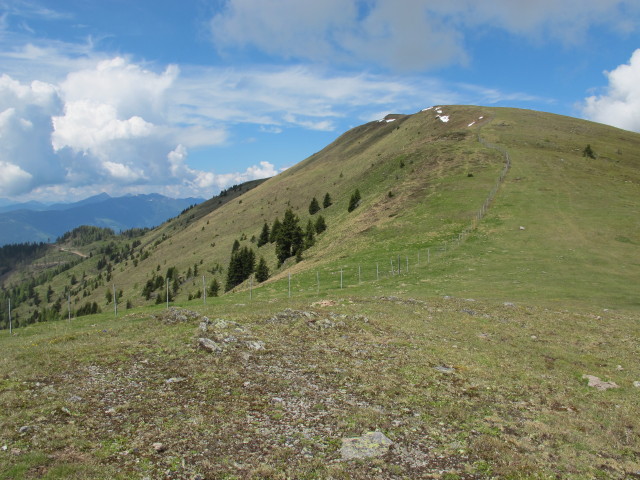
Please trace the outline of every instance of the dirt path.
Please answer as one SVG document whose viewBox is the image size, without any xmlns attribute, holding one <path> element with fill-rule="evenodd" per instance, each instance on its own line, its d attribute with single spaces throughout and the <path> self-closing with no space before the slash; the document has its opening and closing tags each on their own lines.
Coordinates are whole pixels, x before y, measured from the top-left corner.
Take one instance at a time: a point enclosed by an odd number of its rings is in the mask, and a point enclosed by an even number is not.
<svg viewBox="0 0 640 480">
<path fill-rule="evenodd" d="M 84 254 L 81 252 L 75 250 L 71 250 L 60 247 L 60 251 L 66 252 L 74 254 L 83 258 L 88 258 L 88 255 Z"/>
</svg>

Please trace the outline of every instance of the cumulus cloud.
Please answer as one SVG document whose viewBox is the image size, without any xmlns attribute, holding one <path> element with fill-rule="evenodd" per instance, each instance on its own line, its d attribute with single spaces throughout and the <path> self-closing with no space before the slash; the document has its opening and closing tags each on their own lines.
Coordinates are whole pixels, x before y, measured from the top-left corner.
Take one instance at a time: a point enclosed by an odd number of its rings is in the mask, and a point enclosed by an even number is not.
<svg viewBox="0 0 640 480">
<path fill-rule="evenodd" d="M 13 195 L 23 193 L 30 183 L 32 175 L 21 168 L 18 165 L 0 160 L 0 188 L 4 194 Z"/>
<path fill-rule="evenodd" d="M 0 165 L 2 190 L 9 195 L 17 195 L 27 192 L 35 185 L 59 180 L 65 175 L 55 154 L 49 140 L 52 131 L 51 116 L 60 111 L 61 105 L 56 88 L 46 83 L 34 81 L 30 84 L 23 84 L 3 74 L 0 78 Z"/>
<path fill-rule="evenodd" d="M 637 49 L 632 55 L 628 64 L 621 65 L 610 72 L 605 72 L 609 82 L 606 94 L 588 97 L 582 106 L 582 110 L 585 117 L 592 120 L 625 129 L 640 132 L 640 49 Z"/>
<path fill-rule="evenodd" d="M 211 22 L 211 31 L 215 44 L 223 51 L 239 48 L 251 47 L 280 57 L 337 62 L 353 65 L 361 65 L 372 61 L 383 67 L 410 70 L 421 70 L 454 63 L 464 63 L 467 59 L 465 44 L 468 34 L 475 29 L 497 28 L 512 34 L 538 40 L 555 39 L 567 44 L 579 42 L 593 24 L 605 25 L 618 32 L 629 32 L 637 29 L 638 25 L 628 20 L 640 11 L 640 5 L 634 0 L 541 0 L 533 2 L 529 0 L 496 0 L 492 2 L 472 0 L 405 0 L 400 4 L 395 0 L 328 0 L 320 2 L 302 2 L 294 0 L 282 0 L 267 2 L 260 0 L 227 0 L 224 10 L 214 16 Z"/>
</svg>

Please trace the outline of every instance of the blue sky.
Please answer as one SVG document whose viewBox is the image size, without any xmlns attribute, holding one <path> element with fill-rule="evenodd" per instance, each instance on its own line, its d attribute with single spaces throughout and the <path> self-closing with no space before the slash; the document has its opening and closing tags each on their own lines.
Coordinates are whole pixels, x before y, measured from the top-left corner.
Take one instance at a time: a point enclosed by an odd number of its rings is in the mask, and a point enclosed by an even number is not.
<svg viewBox="0 0 640 480">
<path fill-rule="evenodd" d="M 640 3 L 636 0 L 448 0 L 190 0 L 172 1 L 0 0 L 0 198 L 15 200 L 72 201 L 102 192 L 113 195 L 156 192 L 175 197 L 193 196 L 210 197 L 229 185 L 276 174 L 319 150 L 349 128 L 393 113 L 413 113 L 434 104 L 471 104 L 528 108 L 589 119 L 640 132 Z"/>
</svg>

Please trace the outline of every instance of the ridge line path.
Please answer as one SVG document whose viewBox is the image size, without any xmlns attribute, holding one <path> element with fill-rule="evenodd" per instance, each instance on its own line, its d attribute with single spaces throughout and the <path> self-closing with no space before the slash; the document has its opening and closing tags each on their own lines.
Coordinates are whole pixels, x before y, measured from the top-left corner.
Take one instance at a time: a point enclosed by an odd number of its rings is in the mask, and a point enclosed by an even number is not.
<svg viewBox="0 0 640 480">
<path fill-rule="evenodd" d="M 84 254 L 81 252 L 75 250 L 71 250 L 60 247 L 59 250 L 63 252 L 66 252 L 74 254 L 83 258 L 88 258 L 88 255 Z"/>
</svg>

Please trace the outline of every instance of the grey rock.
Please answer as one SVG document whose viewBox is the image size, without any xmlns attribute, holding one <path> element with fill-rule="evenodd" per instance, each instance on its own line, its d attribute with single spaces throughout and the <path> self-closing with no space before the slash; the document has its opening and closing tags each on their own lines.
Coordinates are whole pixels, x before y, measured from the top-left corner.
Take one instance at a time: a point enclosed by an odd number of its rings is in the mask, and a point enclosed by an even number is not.
<svg viewBox="0 0 640 480">
<path fill-rule="evenodd" d="M 455 372 L 455 369 L 451 367 L 443 366 L 436 366 L 435 369 L 436 370 L 442 373 L 450 374 Z"/>
<path fill-rule="evenodd" d="M 207 351 L 214 353 L 219 353 L 223 351 L 222 347 L 217 343 L 210 339 L 206 338 L 200 338 L 199 337 L 198 342 L 199 347 Z"/>
<path fill-rule="evenodd" d="M 634 381 L 633 384 L 634 387 L 639 388 L 640 388 L 640 381 Z"/>
<path fill-rule="evenodd" d="M 153 443 L 152 446 L 155 451 L 159 453 L 163 452 L 166 450 L 166 446 L 163 443 L 159 442 L 155 442 L 157 443 Z"/>
<path fill-rule="evenodd" d="M 380 431 L 366 433 L 360 437 L 346 438 L 342 438 L 342 446 L 340 450 L 341 456 L 343 460 L 363 459 L 382 456 L 388 451 L 393 442 Z"/>
<path fill-rule="evenodd" d="M 186 380 L 186 378 L 182 377 L 173 377 L 166 380 L 165 379 L 165 383 L 169 384 L 174 383 L 178 383 Z"/>
<path fill-rule="evenodd" d="M 263 350 L 265 349 L 265 345 L 263 341 L 248 341 L 245 343 L 248 348 L 252 350 L 257 350 L 255 351 Z"/>
<path fill-rule="evenodd" d="M 18 431 L 21 434 L 27 433 L 32 430 L 32 427 L 27 425 L 23 426 L 21 426 Z"/>
<path fill-rule="evenodd" d="M 581 377 L 588 380 L 588 386 L 593 387 L 599 390 L 605 390 L 615 388 L 620 388 L 615 382 L 604 382 L 599 378 L 595 376 L 585 374 Z"/>
</svg>

